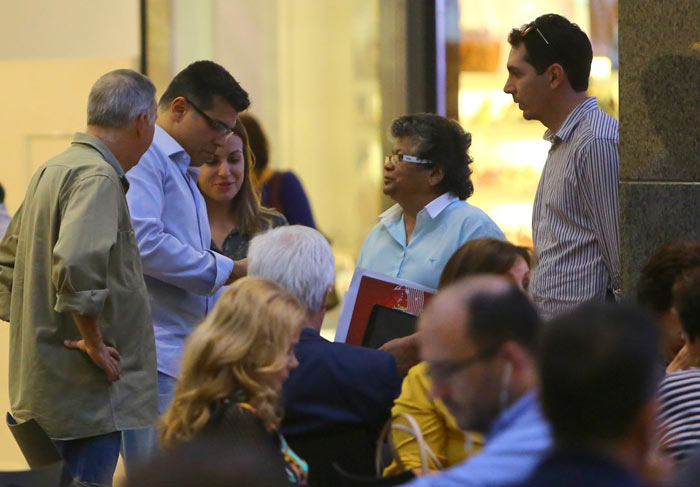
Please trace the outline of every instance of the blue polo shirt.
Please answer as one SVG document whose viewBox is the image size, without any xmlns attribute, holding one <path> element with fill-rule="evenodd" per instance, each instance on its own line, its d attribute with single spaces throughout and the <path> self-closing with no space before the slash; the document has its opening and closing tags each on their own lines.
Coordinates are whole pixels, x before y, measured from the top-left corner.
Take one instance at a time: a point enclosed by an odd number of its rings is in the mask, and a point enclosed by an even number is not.
<svg viewBox="0 0 700 487">
<path fill-rule="evenodd" d="M 403 210 L 397 203 L 379 216 L 380 221 L 371 231 L 363 244 L 358 260 L 357 266 L 393 277 L 405 279 L 436 289 L 444 266 L 452 255 L 461 245 L 470 240 L 489 237 L 505 240 L 504 234 L 485 212 L 450 193 L 445 193 L 432 201 L 418 212 L 414 230 L 407 246 Z"/>
</svg>

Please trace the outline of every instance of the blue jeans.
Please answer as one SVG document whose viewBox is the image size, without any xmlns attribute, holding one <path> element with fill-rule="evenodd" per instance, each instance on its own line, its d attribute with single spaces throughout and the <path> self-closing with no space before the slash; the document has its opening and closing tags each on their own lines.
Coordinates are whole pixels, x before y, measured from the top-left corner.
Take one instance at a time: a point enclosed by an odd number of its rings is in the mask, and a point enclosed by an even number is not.
<svg viewBox="0 0 700 487">
<path fill-rule="evenodd" d="M 158 443 L 157 425 L 141 429 L 129 430 L 122 431 L 122 441 L 121 452 L 127 476 L 136 468 L 150 459 L 150 458 L 157 450 Z M 165 413 L 171 402 L 174 394 L 174 390 L 177 383 L 177 379 L 168 375 L 158 372 L 159 404 L 159 413 L 161 416 Z"/>
<path fill-rule="evenodd" d="M 121 440 L 121 433 L 117 431 L 107 434 L 71 440 L 52 440 L 65 461 L 73 476 L 84 482 L 93 483 L 111 486 L 114 473 L 118 459 Z"/>
</svg>

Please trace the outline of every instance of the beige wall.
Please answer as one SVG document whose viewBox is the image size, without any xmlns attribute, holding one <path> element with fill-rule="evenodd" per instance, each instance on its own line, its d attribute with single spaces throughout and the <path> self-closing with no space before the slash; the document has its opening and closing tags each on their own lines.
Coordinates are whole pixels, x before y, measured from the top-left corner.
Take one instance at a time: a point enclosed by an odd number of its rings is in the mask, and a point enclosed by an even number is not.
<svg viewBox="0 0 700 487">
<path fill-rule="evenodd" d="M 138 55 L 140 41 L 139 0 L 0 0 L 0 59 L 36 59 L 73 57 L 80 58 L 94 57 L 103 58 Z"/>
<path fill-rule="evenodd" d="M 332 241 L 338 267 L 338 286 L 341 293 L 346 288 L 360 247 L 380 211 L 380 190 L 382 166 L 381 138 L 386 129 L 380 126 L 381 104 L 379 80 L 378 38 L 379 30 L 379 0 L 336 0 L 332 2 L 313 0 L 263 0 L 252 2 L 245 0 L 218 0 L 213 3 L 213 54 L 216 61 L 227 67 L 251 95 L 251 112 L 261 119 L 271 141 L 271 166 L 281 169 L 293 169 L 299 176 L 309 196 L 318 226 Z"/>
</svg>

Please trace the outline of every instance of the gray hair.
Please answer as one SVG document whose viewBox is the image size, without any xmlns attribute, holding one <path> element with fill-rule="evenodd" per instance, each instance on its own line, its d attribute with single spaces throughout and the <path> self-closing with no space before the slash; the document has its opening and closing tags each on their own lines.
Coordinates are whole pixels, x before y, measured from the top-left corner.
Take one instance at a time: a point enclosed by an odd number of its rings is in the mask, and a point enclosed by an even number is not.
<svg viewBox="0 0 700 487">
<path fill-rule="evenodd" d="M 128 69 L 118 69 L 105 74 L 96 81 L 89 94 L 87 114 L 87 121 L 88 125 L 117 128 L 123 127 L 143 113 L 147 114 L 149 123 L 153 124 L 156 114 L 154 102 L 156 89 L 150 79 L 135 71 Z"/>
<path fill-rule="evenodd" d="M 316 313 L 323 307 L 326 291 L 333 285 L 335 270 L 334 257 L 328 241 L 317 230 L 299 225 L 278 227 L 256 236 L 250 243 L 248 254 L 248 274 L 271 280 L 286 288 L 304 303 L 310 313 Z"/>
</svg>

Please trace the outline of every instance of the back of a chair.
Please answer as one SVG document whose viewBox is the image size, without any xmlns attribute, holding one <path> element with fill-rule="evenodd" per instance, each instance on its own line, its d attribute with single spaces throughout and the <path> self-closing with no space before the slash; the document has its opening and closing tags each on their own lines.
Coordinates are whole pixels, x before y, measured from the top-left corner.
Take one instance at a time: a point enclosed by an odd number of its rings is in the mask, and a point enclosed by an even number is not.
<svg viewBox="0 0 700 487">
<path fill-rule="evenodd" d="M 354 473 L 349 473 L 337 464 L 332 464 L 336 474 L 336 480 L 335 487 L 391 487 L 404 485 L 416 477 L 412 470 L 408 470 L 385 477 L 370 476 L 364 475 L 358 475 Z"/>
<path fill-rule="evenodd" d="M 0 472 L 0 487 L 60 487 L 67 484 L 63 484 L 63 465 L 61 461 L 53 464 L 43 466 L 35 469 L 24 471 Z"/>
<path fill-rule="evenodd" d="M 6 417 L 6 421 L 9 428 L 25 458 L 30 468 L 34 469 L 45 466 L 54 464 L 62 461 L 62 457 L 54 444 L 42 427 L 33 419 L 18 423 L 12 415 L 8 412 Z"/>
<path fill-rule="evenodd" d="M 372 475 L 374 471 L 374 456 L 376 436 L 371 434 L 362 428 L 354 428 L 336 432 L 325 432 L 316 434 L 285 437 L 292 450 L 309 464 L 309 487 L 321 487 L 337 485 L 337 473 L 333 466 L 334 462 L 346 470 L 364 475 Z"/>
</svg>

